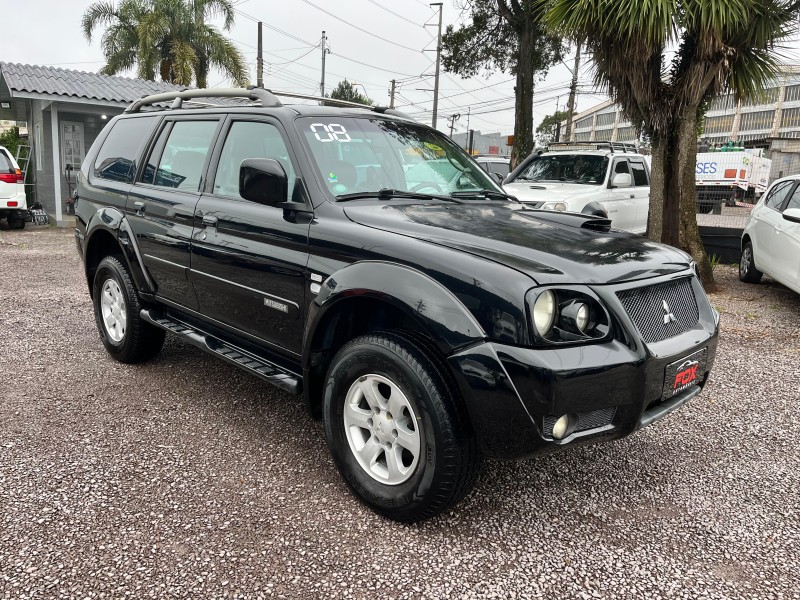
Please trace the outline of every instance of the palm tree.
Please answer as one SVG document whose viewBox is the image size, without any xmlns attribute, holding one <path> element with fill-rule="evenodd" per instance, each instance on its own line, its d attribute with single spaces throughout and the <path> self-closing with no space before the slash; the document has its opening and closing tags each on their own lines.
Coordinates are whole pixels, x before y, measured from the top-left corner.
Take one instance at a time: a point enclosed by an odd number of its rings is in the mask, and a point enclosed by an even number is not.
<svg viewBox="0 0 800 600">
<path fill-rule="evenodd" d="M 639 124 L 652 140 L 652 175 L 648 237 L 683 248 L 700 264 L 702 281 L 713 284 L 712 270 L 701 241 L 696 220 L 695 170 L 697 127 L 706 103 L 724 89 L 730 89 L 738 99 L 758 96 L 778 76 L 781 64 L 774 51 L 776 44 L 785 39 L 796 29 L 798 0 L 628 0 L 617 2 L 603 0 L 540 0 L 548 21 L 556 30 L 573 39 L 583 39 L 592 54 L 596 84 L 607 89 L 632 123 Z"/>
<path fill-rule="evenodd" d="M 228 31 L 234 23 L 234 9 L 231 0 L 121 0 L 118 5 L 106 0 L 100 0 L 89 6 L 82 18 L 82 26 L 85 37 L 90 41 L 95 30 L 99 27 L 106 26 L 100 42 L 107 63 L 100 71 L 105 74 L 114 74 L 136 68 L 138 78 L 153 80 L 158 76 L 164 81 L 181 85 L 191 85 L 193 78 L 199 87 L 206 87 L 209 70 L 213 67 L 218 69 L 240 86 L 246 84 L 247 76 L 244 59 L 232 42 L 206 20 L 219 16 L 223 17 L 223 30 Z"/>
</svg>

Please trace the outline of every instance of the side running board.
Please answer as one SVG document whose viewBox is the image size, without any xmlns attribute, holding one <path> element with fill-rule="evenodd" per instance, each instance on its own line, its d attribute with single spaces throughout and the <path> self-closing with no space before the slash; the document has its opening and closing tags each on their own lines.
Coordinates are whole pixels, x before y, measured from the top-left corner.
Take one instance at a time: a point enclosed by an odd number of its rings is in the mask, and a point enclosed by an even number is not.
<svg viewBox="0 0 800 600">
<path fill-rule="evenodd" d="M 300 394 L 302 390 L 302 381 L 298 376 L 260 356 L 226 342 L 191 325 L 172 317 L 151 309 L 142 309 L 140 315 L 146 321 L 169 332 L 179 336 L 186 341 L 239 367 L 255 375 L 292 394 Z"/>
</svg>

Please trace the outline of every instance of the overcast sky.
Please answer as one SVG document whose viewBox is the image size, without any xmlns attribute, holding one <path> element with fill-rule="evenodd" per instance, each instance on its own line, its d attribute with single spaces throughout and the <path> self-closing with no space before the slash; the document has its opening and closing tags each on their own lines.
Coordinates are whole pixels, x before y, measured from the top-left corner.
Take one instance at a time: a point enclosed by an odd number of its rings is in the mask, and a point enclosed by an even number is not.
<svg viewBox="0 0 800 600">
<path fill-rule="evenodd" d="M 421 121 L 430 122 L 438 13 L 423 0 L 234 0 L 237 12 L 236 24 L 228 34 L 244 54 L 254 83 L 258 19 L 264 22 L 265 87 L 313 94 L 319 92 L 321 59 L 320 32 L 326 31 L 330 52 L 326 59 L 326 91 L 345 77 L 364 86 L 369 96 L 379 104 L 387 104 L 391 78 L 399 81 L 396 105 Z M 90 45 L 80 31 L 81 16 L 91 2 L 82 0 L 0 0 L 5 15 L 13 15 L 13 21 L 7 20 L 0 41 L 0 60 L 96 72 L 104 64 L 98 41 L 100 32 Z M 440 79 L 439 128 L 445 131 L 450 114 L 461 113 L 454 132 L 467 130 L 467 109 L 471 109 L 469 127 L 486 132 L 512 133 L 513 127 L 513 77 L 507 73 L 464 79 L 443 71 Z M 559 64 L 538 85 L 534 100 L 534 123 L 566 104 L 570 75 L 567 65 Z M 578 110 L 584 110 L 606 98 L 593 92 L 587 64 L 581 71 L 581 93 L 578 97 Z M 443 26 L 459 23 L 468 16 L 460 14 L 452 0 L 443 0 Z M 209 84 L 223 86 L 229 84 L 217 73 L 209 77 Z M 794 62 L 799 53 L 792 49 L 789 56 Z M 570 55 L 565 61 L 571 69 L 573 59 Z"/>
</svg>

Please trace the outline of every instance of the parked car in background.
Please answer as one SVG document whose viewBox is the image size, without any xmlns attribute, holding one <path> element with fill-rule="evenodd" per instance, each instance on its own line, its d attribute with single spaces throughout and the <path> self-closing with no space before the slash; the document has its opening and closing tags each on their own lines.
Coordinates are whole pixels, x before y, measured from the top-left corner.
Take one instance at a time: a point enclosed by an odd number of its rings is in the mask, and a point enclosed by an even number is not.
<svg viewBox="0 0 800 600">
<path fill-rule="evenodd" d="M 24 176 L 13 156 L 5 147 L 0 146 L 0 217 L 7 220 L 10 229 L 23 229 L 28 217 L 24 180 Z"/>
<path fill-rule="evenodd" d="M 532 208 L 589 214 L 610 219 L 613 227 L 639 234 L 645 234 L 649 207 L 650 183 L 650 169 L 643 155 L 638 154 L 634 145 L 608 142 L 560 142 L 550 144 L 546 151 L 532 154 L 513 171 L 503 184 L 504 189 Z"/>
<path fill-rule="evenodd" d="M 776 180 L 755 206 L 748 217 L 742 237 L 742 251 L 740 263 L 740 280 L 749 283 L 758 283 L 764 273 L 796 292 L 800 293 L 800 174 Z"/>
<path fill-rule="evenodd" d="M 474 158 L 479 165 L 486 171 L 491 174 L 501 183 L 507 178 L 510 173 L 510 158 L 498 155 L 476 155 Z"/>
</svg>

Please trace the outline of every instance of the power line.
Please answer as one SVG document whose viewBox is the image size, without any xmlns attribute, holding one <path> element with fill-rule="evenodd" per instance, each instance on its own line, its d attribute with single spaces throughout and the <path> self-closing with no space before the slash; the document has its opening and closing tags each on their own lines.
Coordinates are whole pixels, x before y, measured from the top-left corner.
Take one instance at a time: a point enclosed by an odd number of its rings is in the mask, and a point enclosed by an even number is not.
<svg viewBox="0 0 800 600">
<path fill-rule="evenodd" d="M 417 49 L 401 44 L 380 36 L 374 33 L 360 27 L 320 7 L 308 0 L 301 0 L 305 3 L 311 6 L 333 18 L 359 31 L 384 42 L 415 53 L 421 52 L 421 50 Z"/>
<path fill-rule="evenodd" d="M 383 6 L 374 0 L 367 0 L 372 4 L 385 11 L 393 15 L 398 18 L 418 27 L 424 27 L 420 23 L 416 23 L 402 15 L 391 10 Z"/>
</svg>

